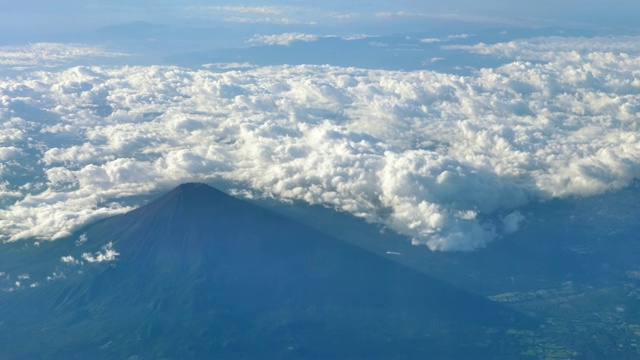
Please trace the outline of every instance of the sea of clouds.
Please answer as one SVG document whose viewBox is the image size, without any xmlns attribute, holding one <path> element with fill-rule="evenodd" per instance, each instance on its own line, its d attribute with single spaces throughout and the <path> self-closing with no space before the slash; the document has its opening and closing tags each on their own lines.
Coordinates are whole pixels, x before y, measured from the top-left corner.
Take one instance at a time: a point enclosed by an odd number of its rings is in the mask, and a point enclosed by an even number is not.
<svg viewBox="0 0 640 360">
<path fill-rule="evenodd" d="M 517 209 L 529 202 L 557 197 L 596 194 L 626 186 L 640 175 L 640 37 L 603 39 L 543 38 L 491 45 L 481 44 L 456 49 L 510 59 L 502 67 L 480 69 L 469 76 L 427 71 L 396 71 L 320 66 L 277 66 L 228 71 L 157 66 L 135 67 L 76 67 L 60 70 L 38 71 L 0 78 L 0 240 L 9 241 L 30 238 L 57 239 L 96 219 L 130 210 L 118 199 L 165 190 L 181 182 L 227 180 L 255 195 L 327 205 L 385 226 L 439 251 L 479 249 L 498 237 L 517 231 L 524 217 Z"/>
</svg>

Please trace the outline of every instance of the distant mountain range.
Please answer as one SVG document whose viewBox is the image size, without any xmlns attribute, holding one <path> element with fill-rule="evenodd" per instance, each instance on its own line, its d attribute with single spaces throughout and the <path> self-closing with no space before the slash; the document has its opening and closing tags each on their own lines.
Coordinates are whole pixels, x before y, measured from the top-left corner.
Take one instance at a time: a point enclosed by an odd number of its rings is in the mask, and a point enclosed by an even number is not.
<svg viewBox="0 0 640 360">
<path fill-rule="evenodd" d="M 518 358 L 521 350 L 506 333 L 538 326 L 532 319 L 321 232 L 266 209 L 235 198 L 204 184 L 183 184 L 158 199 L 131 212 L 94 223 L 66 239 L 32 245 L 23 242 L 2 245 L 0 264 L 5 290 L 0 292 L 0 357 L 10 359 L 39 358 L 123 358 L 127 359 L 238 358 Z"/>
</svg>

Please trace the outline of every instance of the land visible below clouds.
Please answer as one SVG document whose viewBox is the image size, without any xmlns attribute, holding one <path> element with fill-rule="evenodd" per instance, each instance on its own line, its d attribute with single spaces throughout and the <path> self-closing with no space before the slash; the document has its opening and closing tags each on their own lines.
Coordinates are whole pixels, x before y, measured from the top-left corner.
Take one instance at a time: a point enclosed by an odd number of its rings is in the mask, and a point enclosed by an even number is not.
<svg viewBox="0 0 640 360">
<path fill-rule="evenodd" d="M 523 354 L 535 359 L 616 358 L 633 358 L 639 355 L 640 329 L 640 268 L 638 264 L 640 223 L 640 186 L 635 181 L 630 187 L 593 197 L 579 197 L 531 204 L 520 210 L 527 218 L 514 236 L 499 239 L 485 248 L 470 252 L 433 252 L 424 247 L 411 245 L 407 238 L 344 214 L 340 214 L 324 207 L 288 206 L 272 202 L 262 203 L 267 206 L 342 239 L 459 287 L 480 295 L 540 320 L 539 328 L 523 331 L 513 328 L 508 333 L 511 342 L 520 344 L 526 349 Z"/>
</svg>

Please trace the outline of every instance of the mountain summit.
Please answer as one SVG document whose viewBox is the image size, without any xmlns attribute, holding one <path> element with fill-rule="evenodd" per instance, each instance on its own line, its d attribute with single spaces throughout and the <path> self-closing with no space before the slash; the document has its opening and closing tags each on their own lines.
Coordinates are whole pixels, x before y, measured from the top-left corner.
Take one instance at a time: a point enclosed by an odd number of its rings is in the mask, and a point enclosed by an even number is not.
<svg viewBox="0 0 640 360">
<path fill-rule="evenodd" d="M 204 184 L 184 184 L 146 205 L 128 213 L 100 221 L 81 230 L 76 236 L 56 242 L 38 255 L 65 259 L 69 266 L 62 278 L 36 288 L 0 296 L 5 313 L 0 326 L 0 345 L 6 358 L 42 357 L 47 358 L 217 358 L 400 357 L 494 357 L 496 353 L 515 354 L 505 343 L 507 327 L 518 327 L 523 318 L 497 305 L 337 239 L 265 209 L 235 198 Z M 74 251 L 83 255 L 59 256 Z"/>
</svg>

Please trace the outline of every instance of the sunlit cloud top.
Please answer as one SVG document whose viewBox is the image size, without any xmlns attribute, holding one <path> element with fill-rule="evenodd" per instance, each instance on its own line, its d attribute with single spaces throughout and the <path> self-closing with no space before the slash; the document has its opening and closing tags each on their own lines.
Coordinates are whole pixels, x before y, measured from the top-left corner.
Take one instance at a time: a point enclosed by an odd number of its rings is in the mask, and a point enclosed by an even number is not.
<svg viewBox="0 0 640 360">
<path fill-rule="evenodd" d="M 123 199 L 167 189 L 182 182 L 226 180 L 236 185 L 240 192 L 329 206 L 392 229 L 436 250 L 473 250 L 517 231 L 527 216 L 517 210 L 528 202 L 559 197 L 592 195 L 623 187 L 640 176 L 640 81 L 640 41 L 625 37 L 615 44 L 602 40 L 565 37 L 477 45 L 455 49 L 510 58 L 505 64 L 462 75 L 428 71 L 397 71 L 304 65 L 298 66 L 254 67 L 240 64 L 242 71 L 218 65 L 195 69 L 166 66 L 117 67 L 75 67 L 63 70 L 36 72 L 0 79 L 0 177 L 0 224 L 2 240 L 61 237 L 98 218 L 130 210 Z"/>
</svg>

